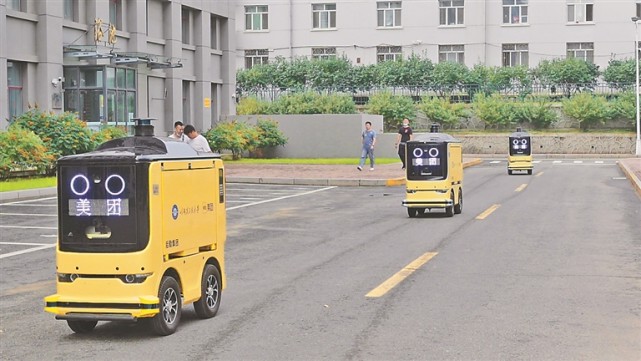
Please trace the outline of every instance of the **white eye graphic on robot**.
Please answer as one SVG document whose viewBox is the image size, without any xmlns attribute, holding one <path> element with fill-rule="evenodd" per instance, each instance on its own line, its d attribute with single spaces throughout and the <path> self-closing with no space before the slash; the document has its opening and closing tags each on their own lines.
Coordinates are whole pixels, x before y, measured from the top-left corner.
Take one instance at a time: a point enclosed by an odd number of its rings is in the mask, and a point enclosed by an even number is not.
<svg viewBox="0 0 641 361">
<path fill-rule="evenodd" d="M 105 190 L 112 196 L 116 196 L 120 195 L 125 191 L 126 183 L 123 177 L 117 174 L 112 174 L 107 177 L 104 183 Z M 73 195 L 82 196 L 88 193 L 91 187 L 91 182 L 87 176 L 81 174 L 73 176 L 69 184 Z M 93 179 L 93 183 L 98 184 L 102 181 L 97 177 Z"/>
</svg>

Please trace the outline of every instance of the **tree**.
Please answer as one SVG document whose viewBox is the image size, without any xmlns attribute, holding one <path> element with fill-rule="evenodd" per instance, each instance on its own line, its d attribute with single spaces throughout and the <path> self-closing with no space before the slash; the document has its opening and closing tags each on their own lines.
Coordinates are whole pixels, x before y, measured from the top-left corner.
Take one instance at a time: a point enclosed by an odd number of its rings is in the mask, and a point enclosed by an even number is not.
<svg viewBox="0 0 641 361">
<path fill-rule="evenodd" d="M 431 86 L 440 96 L 451 95 L 453 91 L 460 88 L 465 82 L 469 70 L 465 65 L 458 63 L 446 61 L 448 62 L 442 62 L 435 65 L 432 73 L 431 82 Z"/>
<path fill-rule="evenodd" d="M 620 89 L 635 83 L 636 70 L 635 69 L 635 59 L 617 60 L 613 59 L 609 61 L 607 68 L 603 71 L 603 78 L 609 85 L 611 87 Z"/>
<path fill-rule="evenodd" d="M 371 96 L 366 106 L 367 113 L 374 114 L 383 115 L 386 129 L 395 129 L 399 127 L 403 119 L 413 117 L 416 110 L 413 102 L 411 98 L 406 96 L 395 96 L 388 92 L 382 92 Z"/>
<path fill-rule="evenodd" d="M 588 89 L 593 89 L 600 74 L 598 66 L 581 59 L 573 58 L 564 59 L 544 60 L 533 71 L 534 76 L 542 85 L 559 89 L 567 98 L 573 93 Z"/>
<path fill-rule="evenodd" d="M 603 123 L 607 120 L 612 118 L 615 113 L 610 107 L 610 105 L 607 100 L 603 97 L 587 93 L 580 93 L 568 99 L 564 99 L 562 104 L 564 113 L 570 117 L 578 121 L 581 129 L 585 131 L 588 130 L 589 126 L 599 123 Z"/>
</svg>

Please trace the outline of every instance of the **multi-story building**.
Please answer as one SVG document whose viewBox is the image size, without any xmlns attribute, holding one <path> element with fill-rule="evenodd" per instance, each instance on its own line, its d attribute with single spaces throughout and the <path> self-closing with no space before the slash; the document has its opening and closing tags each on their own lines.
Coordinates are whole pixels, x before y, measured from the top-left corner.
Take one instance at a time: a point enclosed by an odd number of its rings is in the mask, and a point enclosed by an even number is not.
<svg viewBox="0 0 641 361">
<path fill-rule="evenodd" d="M 80 118 L 92 125 L 107 124 L 129 124 L 132 118 L 155 118 L 156 134 L 167 134 L 173 130 L 173 122 L 179 120 L 193 125 L 198 129 L 207 130 L 223 115 L 235 113 L 235 3 L 230 0 L 204 1 L 200 0 L 0 0 L 0 129 L 8 127 L 7 120 L 34 106 L 44 110 L 77 112 Z"/>
<path fill-rule="evenodd" d="M 630 19 L 635 16 L 641 17 L 641 0 L 358 0 L 238 0 L 235 16 L 237 20 L 237 67 L 246 68 L 281 57 L 288 59 L 297 57 L 320 58 L 344 56 L 356 64 L 371 64 L 382 61 L 408 57 L 412 54 L 428 58 L 435 62 L 452 61 L 463 63 L 469 67 L 479 64 L 491 66 L 508 66 L 523 65 L 534 67 L 544 59 L 575 57 L 585 59 L 604 68 L 610 59 L 634 58 L 635 25 Z"/>
</svg>

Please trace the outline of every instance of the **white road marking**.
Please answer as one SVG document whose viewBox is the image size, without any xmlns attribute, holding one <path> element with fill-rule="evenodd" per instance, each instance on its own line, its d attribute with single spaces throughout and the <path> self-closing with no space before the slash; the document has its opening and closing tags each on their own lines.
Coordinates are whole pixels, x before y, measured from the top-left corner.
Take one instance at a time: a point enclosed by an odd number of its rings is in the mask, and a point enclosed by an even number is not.
<svg viewBox="0 0 641 361">
<path fill-rule="evenodd" d="M 0 228 L 4 228 L 21 229 L 45 229 L 56 230 L 59 228 L 55 227 L 50 227 L 32 226 L 16 226 L 0 225 Z"/>
<path fill-rule="evenodd" d="M 36 202 L 40 201 L 47 200 L 57 199 L 57 197 L 45 197 L 47 198 L 42 198 L 27 200 L 19 201 L 4 203 L 0 203 L 0 206 L 7 205 L 15 205 L 19 204 Z"/>
<path fill-rule="evenodd" d="M 500 161 L 497 160 L 489 162 L 491 164 L 496 164 L 502 162 Z"/>
<path fill-rule="evenodd" d="M 301 196 L 312 194 L 318 192 L 336 188 L 335 186 L 330 186 L 332 187 L 328 187 L 317 189 L 310 191 L 302 193 L 286 196 L 255 202 L 227 208 L 227 210 L 232 210 L 245 207 L 257 205 L 270 202 Z"/>
<path fill-rule="evenodd" d="M 553 164 L 558 164 L 563 162 L 559 160 L 555 160 L 554 162 L 553 160 Z"/>
<path fill-rule="evenodd" d="M 53 217 L 57 217 L 57 215 L 55 214 L 39 214 L 35 213 L 31 214 L 15 213 L 0 213 L 0 215 L 9 216 L 34 216 Z"/>
<path fill-rule="evenodd" d="M 37 251 L 45 249 L 52 248 L 56 246 L 55 242 L 54 244 L 42 244 L 36 247 L 30 248 L 23 250 L 8 253 L 0 255 L 0 259 L 6 258 L 14 256 L 23 254 Z M 25 245 L 32 245 L 34 244 L 20 243 L 12 243 L 10 244 Z M 4 243 L 0 243 L 0 245 L 2 244 Z"/>
</svg>

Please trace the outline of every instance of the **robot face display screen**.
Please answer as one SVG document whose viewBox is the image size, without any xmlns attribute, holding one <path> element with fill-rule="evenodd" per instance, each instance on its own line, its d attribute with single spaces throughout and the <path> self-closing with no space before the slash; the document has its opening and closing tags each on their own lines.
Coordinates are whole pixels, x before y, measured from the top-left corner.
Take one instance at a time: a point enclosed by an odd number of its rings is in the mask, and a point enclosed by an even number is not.
<svg viewBox="0 0 641 361">
<path fill-rule="evenodd" d="M 408 144 L 407 151 L 407 159 L 409 160 L 407 168 L 407 176 L 409 180 L 434 180 L 445 179 L 447 175 L 447 145 L 444 143 L 428 143 Z"/>
<path fill-rule="evenodd" d="M 92 166 L 80 165 L 78 166 L 63 166 L 59 168 L 58 188 L 59 192 L 59 223 L 61 248 L 66 248 L 70 250 L 94 250 L 95 247 L 107 249 L 117 245 L 124 246 L 136 240 L 130 235 L 136 230 L 135 191 L 135 176 L 134 167 L 129 165 L 122 165 Z"/>
<path fill-rule="evenodd" d="M 530 138 L 528 137 L 518 138 L 516 137 L 510 137 L 510 155 L 531 155 Z"/>
</svg>

